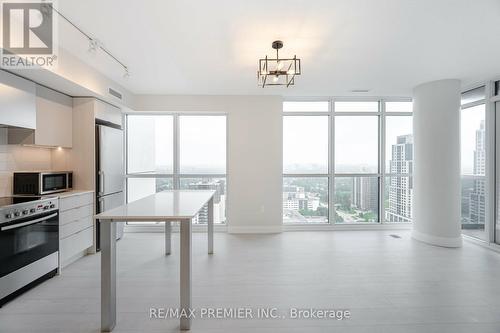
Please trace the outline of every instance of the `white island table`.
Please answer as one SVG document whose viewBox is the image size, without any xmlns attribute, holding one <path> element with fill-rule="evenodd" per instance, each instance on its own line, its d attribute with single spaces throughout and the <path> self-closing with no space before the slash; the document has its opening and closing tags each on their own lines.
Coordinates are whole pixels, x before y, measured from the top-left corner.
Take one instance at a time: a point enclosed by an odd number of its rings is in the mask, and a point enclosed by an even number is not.
<svg viewBox="0 0 500 333">
<path fill-rule="evenodd" d="M 158 221 L 165 222 L 165 254 L 171 254 L 171 221 L 180 222 L 180 309 L 188 313 L 191 306 L 191 273 L 192 221 L 208 202 L 208 253 L 213 254 L 213 197 L 216 191 L 180 190 L 173 190 L 160 192 L 136 201 L 106 211 L 94 216 L 95 219 L 100 221 L 101 229 L 101 331 L 108 332 L 112 331 L 116 322 L 116 222 L 132 221 L 137 222 L 145 222 Z M 191 318 L 180 318 L 180 329 L 189 331 L 191 324 Z"/>
</svg>

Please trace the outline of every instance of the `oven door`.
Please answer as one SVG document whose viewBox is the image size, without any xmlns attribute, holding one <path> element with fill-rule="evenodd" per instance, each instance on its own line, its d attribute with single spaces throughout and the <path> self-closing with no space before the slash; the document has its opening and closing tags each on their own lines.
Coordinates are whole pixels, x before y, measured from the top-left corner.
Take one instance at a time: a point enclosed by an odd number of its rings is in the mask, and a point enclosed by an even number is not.
<svg viewBox="0 0 500 333">
<path fill-rule="evenodd" d="M 58 216 L 58 211 L 53 211 L 42 214 L 21 219 L 0 225 L 0 278 L 57 251 L 59 247 Z"/>
<path fill-rule="evenodd" d="M 40 194 L 46 194 L 58 192 L 68 189 L 68 173 L 41 173 L 41 179 Z"/>
</svg>

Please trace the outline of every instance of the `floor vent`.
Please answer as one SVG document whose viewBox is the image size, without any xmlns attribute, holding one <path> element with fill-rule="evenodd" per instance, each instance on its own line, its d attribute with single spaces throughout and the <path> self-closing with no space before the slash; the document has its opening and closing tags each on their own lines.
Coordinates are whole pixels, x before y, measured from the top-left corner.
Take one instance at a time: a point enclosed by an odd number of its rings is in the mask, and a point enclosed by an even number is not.
<svg viewBox="0 0 500 333">
<path fill-rule="evenodd" d="M 395 238 L 400 238 L 402 237 L 396 234 L 390 234 L 390 237 Z"/>
</svg>

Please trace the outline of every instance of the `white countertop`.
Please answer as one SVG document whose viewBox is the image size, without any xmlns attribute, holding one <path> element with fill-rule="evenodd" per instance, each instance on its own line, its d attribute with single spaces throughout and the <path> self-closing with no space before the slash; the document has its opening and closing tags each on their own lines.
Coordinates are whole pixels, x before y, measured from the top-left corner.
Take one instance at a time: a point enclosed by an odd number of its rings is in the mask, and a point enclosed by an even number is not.
<svg viewBox="0 0 500 333">
<path fill-rule="evenodd" d="M 95 192 L 94 191 L 88 190 L 70 190 L 72 191 L 67 191 L 58 193 L 54 193 L 54 194 L 50 196 L 56 196 L 60 198 L 63 198 L 71 196 L 86 194 Z"/>
<path fill-rule="evenodd" d="M 170 191 L 163 191 L 144 198 L 106 211 L 94 216 L 94 219 L 124 221 L 164 221 L 168 219 L 192 219 L 206 203 L 212 198 L 215 193 L 213 190 L 172 190 Z"/>
</svg>

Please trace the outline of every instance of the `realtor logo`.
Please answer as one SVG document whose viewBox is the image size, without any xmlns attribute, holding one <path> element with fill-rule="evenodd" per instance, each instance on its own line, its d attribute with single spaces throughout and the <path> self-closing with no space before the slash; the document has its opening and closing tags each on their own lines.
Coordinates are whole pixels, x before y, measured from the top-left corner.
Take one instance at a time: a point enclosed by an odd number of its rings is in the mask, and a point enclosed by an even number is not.
<svg viewBox="0 0 500 333">
<path fill-rule="evenodd" d="M 54 43 L 55 39 L 57 10 L 56 12 L 54 1 L 1 1 L 2 39 L 1 67 L 18 69 L 26 68 L 55 67 L 57 56 L 55 53 L 56 48 Z"/>
</svg>

